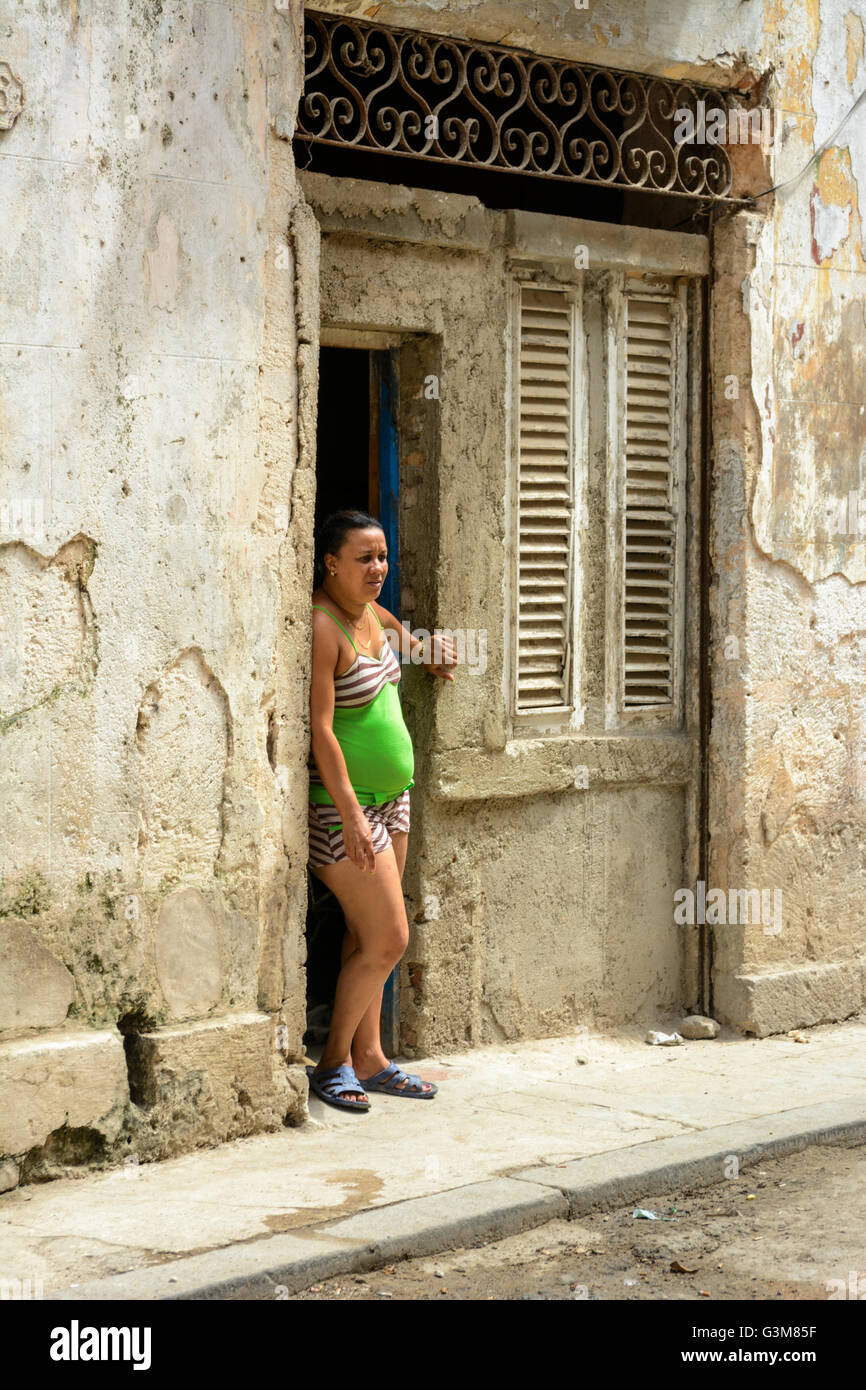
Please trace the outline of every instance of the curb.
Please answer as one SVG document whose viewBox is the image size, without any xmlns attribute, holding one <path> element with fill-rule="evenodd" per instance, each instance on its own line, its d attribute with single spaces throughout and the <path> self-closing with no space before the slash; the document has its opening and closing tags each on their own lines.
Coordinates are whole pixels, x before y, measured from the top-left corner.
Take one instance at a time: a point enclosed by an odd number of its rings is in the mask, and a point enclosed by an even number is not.
<svg viewBox="0 0 866 1390">
<path fill-rule="evenodd" d="M 825 1102 L 692 1133 L 654 1141 L 560 1165 L 545 1165 L 511 1173 L 511 1179 L 549 1186 L 559 1191 L 568 1201 L 569 1217 L 576 1217 L 594 1209 L 659 1194 L 673 1187 L 703 1187 L 729 1178 L 730 1159 L 736 1158 L 738 1170 L 819 1144 L 866 1139 L 866 1103 L 857 1097 L 839 1101 Z"/>
<path fill-rule="evenodd" d="M 804 1107 L 608 1152 L 560 1165 L 544 1165 L 419 1198 L 368 1209 L 330 1223 L 302 1228 L 295 1234 L 269 1236 L 82 1284 L 50 1295 L 48 1301 L 217 1300 L 280 1299 L 334 1276 L 367 1272 L 401 1259 L 435 1254 L 456 1246 L 487 1243 L 562 1218 L 574 1217 L 603 1206 L 644 1199 L 674 1187 L 702 1187 L 725 1179 L 733 1156 L 740 1169 L 819 1144 L 866 1139 L 866 1104 L 854 1098 Z"/>
</svg>

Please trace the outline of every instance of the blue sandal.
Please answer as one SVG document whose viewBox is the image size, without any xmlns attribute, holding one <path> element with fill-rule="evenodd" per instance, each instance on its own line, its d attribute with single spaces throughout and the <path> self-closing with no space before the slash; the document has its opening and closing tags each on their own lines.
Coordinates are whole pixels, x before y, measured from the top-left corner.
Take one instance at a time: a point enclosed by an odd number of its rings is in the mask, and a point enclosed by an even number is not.
<svg viewBox="0 0 866 1390">
<path fill-rule="evenodd" d="M 364 1090 L 412 1098 L 423 1099 L 433 1098 L 438 1091 L 438 1087 L 432 1083 L 427 1083 L 431 1088 L 425 1091 L 421 1089 L 424 1084 L 418 1075 L 407 1074 L 392 1062 L 388 1066 L 367 1080 L 360 1083 Z M 414 1090 L 410 1089 L 413 1085 L 418 1088 Z"/>
<path fill-rule="evenodd" d="M 370 1107 L 369 1100 L 343 1100 L 338 1097 L 346 1093 L 362 1093 L 367 1090 L 359 1081 L 355 1072 L 350 1066 L 344 1064 L 339 1067 L 316 1071 L 314 1067 L 307 1067 L 306 1070 L 311 1090 L 325 1102 L 341 1109 L 364 1112 L 369 1111 Z"/>
</svg>

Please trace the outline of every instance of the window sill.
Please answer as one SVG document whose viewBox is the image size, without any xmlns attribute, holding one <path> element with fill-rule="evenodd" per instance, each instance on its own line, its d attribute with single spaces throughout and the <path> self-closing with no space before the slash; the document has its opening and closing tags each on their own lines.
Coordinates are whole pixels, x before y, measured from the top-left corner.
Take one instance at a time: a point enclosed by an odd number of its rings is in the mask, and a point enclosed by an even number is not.
<svg viewBox="0 0 866 1390">
<path fill-rule="evenodd" d="M 503 750 L 491 751 L 481 748 L 463 748 L 437 754 L 430 758 L 425 783 L 433 800 L 462 801 L 505 799 L 571 790 L 578 793 L 604 786 L 685 786 L 697 775 L 697 754 L 693 738 L 681 733 L 665 736 L 553 737 L 509 741 Z"/>
</svg>

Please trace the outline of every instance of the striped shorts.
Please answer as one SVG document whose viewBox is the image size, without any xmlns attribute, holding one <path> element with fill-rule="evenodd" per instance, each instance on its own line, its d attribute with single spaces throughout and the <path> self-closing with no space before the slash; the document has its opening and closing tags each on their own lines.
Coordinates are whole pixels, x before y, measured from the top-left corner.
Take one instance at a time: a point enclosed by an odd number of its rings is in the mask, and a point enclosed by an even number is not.
<svg viewBox="0 0 866 1390">
<path fill-rule="evenodd" d="M 316 866 L 330 865 L 348 859 L 343 841 L 342 826 L 334 825 L 341 820 L 340 811 L 334 806 L 309 802 L 308 806 L 309 862 Z M 380 804 L 360 807 L 371 825 L 374 852 L 378 854 L 392 845 L 391 832 L 408 832 L 410 827 L 410 797 L 408 788 L 397 798 Z"/>
</svg>

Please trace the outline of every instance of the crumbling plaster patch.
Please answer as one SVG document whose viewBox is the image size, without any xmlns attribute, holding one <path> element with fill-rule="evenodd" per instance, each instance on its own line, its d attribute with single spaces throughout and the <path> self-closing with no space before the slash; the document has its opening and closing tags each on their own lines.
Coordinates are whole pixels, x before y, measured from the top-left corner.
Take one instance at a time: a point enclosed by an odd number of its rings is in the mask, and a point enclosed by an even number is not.
<svg viewBox="0 0 866 1390">
<path fill-rule="evenodd" d="M 835 172 L 815 182 L 807 204 L 801 196 L 788 201 L 782 192 L 775 215 L 749 233 L 756 257 L 745 287 L 751 331 L 751 389 L 760 420 L 761 458 L 750 511 L 756 541 L 768 558 L 789 564 L 811 584 L 840 573 L 854 585 L 866 582 L 866 531 L 856 512 L 863 509 L 863 482 L 866 463 L 866 411 L 862 387 L 866 357 L 864 326 L 864 276 L 851 266 L 844 229 L 850 226 L 856 186 L 846 183 L 844 164 L 829 151 L 820 164 Z M 838 124 L 843 102 L 837 90 L 833 106 Z M 777 249 L 781 228 L 783 255 Z"/>
<path fill-rule="evenodd" d="M 139 708 L 136 735 L 141 767 L 141 800 L 139 846 L 145 888 L 156 888 L 163 882 L 189 876 L 207 879 L 213 876 L 222 844 L 226 770 L 232 747 L 230 714 L 226 692 L 197 649 L 183 652 L 146 691 Z"/>
<path fill-rule="evenodd" d="M 97 1131 L 108 1142 L 118 1137 L 129 1099 L 123 1048 L 119 1033 L 113 1032 L 72 1032 L 5 1042 L 0 1055 L 0 1154 L 19 1155 L 45 1143 L 56 1131 L 84 1128 Z"/>
<path fill-rule="evenodd" d="M 163 902 L 156 927 L 156 964 L 159 981 L 173 1018 L 181 1020 L 206 1014 L 220 1001 L 222 979 L 219 932 L 215 916 L 201 893 L 196 889 L 184 888 L 172 894 Z"/>
<path fill-rule="evenodd" d="M 816 184 L 812 190 L 811 203 L 812 239 L 812 255 L 817 265 L 830 260 L 849 235 L 851 219 L 851 203 L 841 206 L 834 204 L 826 205 L 821 198 L 820 190 Z"/>
<path fill-rule="evenodd" d="M 811 106 L 815 116 L 814 147 L 819 148 L 833 133 L 866 84 L 866 55 L 864 51 L 863 14 L 838 0 L 824 0 L 818 6 L 820 17 L 820 30 L 811 65 Z M 838 136 L 837 147 L 846 149 L 850 159 L 851 175 L 858 206 L 858 237 L 862 246 L 866 245 L 866 224 L 863 219 L 863 195 L 866 190 L 866 129 L 862 104 L 859 112 L 855 114 Z"/>
<path fill-rule="evenodd" d="M 143 1032 L 129 1039 L 128 1056 L 133 1107 L 129 1127 L 135 1153 L 145 1160 L 164 1158 L 180 1152 L 303 1121 L 307 1117 L 305 1073 L 302 1066 L 288 1066 L 275 1043 L 275 1020 L 261 1014 L 248 1013 L 177 1025 L 153 1033 Z"/>
<path fill-rule="evenodd" d="M 173 312 L 176 304 L 179 248 L 180 239 L 175 223 L 165 211 L 157 215 L 155 234 L 157 247 L 144 253 L 144 270 L 150 307 Z"/>
<path fill-rule="evenodd" d="M 92 677 L 96 663 L 96 636 L 93 611 L 87 588 L 95 557 L 95 543 L 83 536 L 76 536 L 48 559 L 23 542 L 11 542 L 0 546 L 0 734 L 65 689 L 75 680 L 85 687 Z"/>
<path fill-rule="evenodd" d="M 74 996 L 74 984 L 72 975 L 62 962 L 46 947 L 33 927 L 22 921 L 9 920 L 0 923 L 0 1030 L 5 1032 L 59 1026 L 65 1019 Z"/>
</svg>

